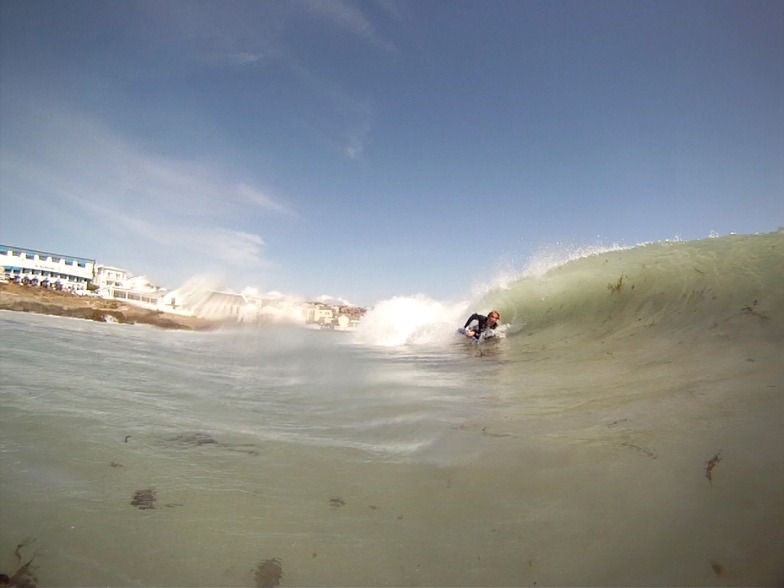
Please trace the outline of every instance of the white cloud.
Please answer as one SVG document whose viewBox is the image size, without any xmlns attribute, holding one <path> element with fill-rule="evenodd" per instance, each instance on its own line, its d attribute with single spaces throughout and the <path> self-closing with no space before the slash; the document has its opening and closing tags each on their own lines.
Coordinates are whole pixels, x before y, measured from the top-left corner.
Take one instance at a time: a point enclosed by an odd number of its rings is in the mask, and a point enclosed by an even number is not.
<svg viewBox="0 0 784 588">
<path fill-rule="evenodd" d="M 325 304 L 336 306 L 352 306 L 352 304 L 344 298 L 331 296 L 331 295 L 324 294 L 317 297 L 315 301 Z"/>
<path fill-rule="evenodd" d="M 238 53 L 232 53 L 228 55 L 229 61 L 238 65 L 243 65 L 255 63 L 260 61 L 264 59 L 264 54 L 258 53 L 240 52 Z"/>
</svg>

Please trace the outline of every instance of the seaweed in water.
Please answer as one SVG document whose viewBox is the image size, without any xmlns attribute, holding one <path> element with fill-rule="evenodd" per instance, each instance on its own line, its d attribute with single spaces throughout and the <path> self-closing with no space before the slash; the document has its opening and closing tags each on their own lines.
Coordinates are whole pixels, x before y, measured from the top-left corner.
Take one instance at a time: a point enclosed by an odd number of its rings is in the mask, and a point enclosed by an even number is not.
<svg viewBox="0 0 784 588">
<path fill-rule="evenodd" d="M 713 458 L 706 462 L 707 466 L 706 467 L 706 477 L 712 486 L 713 471 L 716 466 L 721 460 L 721 450 L 715 454 Z"/>
<path fill-rule="evenodd" d="M 283 576 L 281 559 L 277 558 L 271 558 L 259 562 L 254 575 L 254 579 L 256 588 L 274 588 L 279 586 Z"/>
<path fill-rule="evenodd" d="M 763 320 L 767 320 L 771 317 L 759 312 L 753 308 L 758 305 L 758 301 L 755 299 L 752 305 L 747 305 L 741 309 L 741 310 L 759 318 Z"/>
<path fill-rule="evenodd" d="M 197 432 L 195 433 L 191 433 L 183 434 L 167 439 L 168 442 L 184 446 L 200 446 L 212 444 L 219 444 L 214 438 L 209 435 L 204 433 Z"/>
<path fill-rule="evenodd" d="M 630 442 L 622 442 L 621 446 L 633 449 L 642 453 L 648 457 L 652 459 L 656 459 L 657 455 L 653 451 L 648 448 L 640 446 Z"/>
<path fill-rule="evenodd" d="M 515 437 L 517 436 L 509 433 L 492 433 L 487 431 L 485 426 L 484 428 L 483 426 L 481 433 L 484 436 L 497 438 L 510 437 Z"/>
<path fill-rule="evenodd" d="M 37 553 L 35 550 L 26 563 L 22 564 L 22 558 L 20 551 L 32 541 L 27 539 L 18 545 L 14 553 L 16 557 L 19 568 L 10 576 L 0 573 L 0 586 L 9 586 L 21 588 L 36 588 L 39 581 L 31 569 L 31 565 Z"/>
<path fill-rule="evenodd" d="M 622 274 L 616 284 L 608 283 L 607 287 L 610 291 L 610 294 L 616 293 L 620 294 L 623 288 L 623 281 L 624 277 Z"/>
<path fill-rule="evenodd" d="M 141 510 L 155 509 L 156 491 L 152 489 L 142 489 L 134 492 L 131 503 L 130 504 L 137 507 Z"/>
<path fill-rule="evenodd" d="M 205 433 L 196 432 L 194 433 L 188 433 L 179 435 L 166 439 L 167 443 L 184 448 L 197 447 L 201 447 L 207 445 L 213 445 L 221 448 L 225 450 L 243 453 L 254 456 L 259 455 L 255 445 L 249 444 L 230 444 L 220 443 L 211 436 Z"/>
</svg>

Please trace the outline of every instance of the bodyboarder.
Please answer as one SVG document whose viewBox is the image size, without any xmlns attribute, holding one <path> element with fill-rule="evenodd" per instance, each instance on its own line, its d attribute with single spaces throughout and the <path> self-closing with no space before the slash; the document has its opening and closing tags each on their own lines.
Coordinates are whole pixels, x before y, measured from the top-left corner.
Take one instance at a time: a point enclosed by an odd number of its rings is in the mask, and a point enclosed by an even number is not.
<svg viewBox="0 0 784 588">
<path fill-rule="evenodd" d="M 491 310 L 487 316 L 475 313 L 470 316 L 465 323 L 463 328 L 458 330 L 468 338 L 472 338 L 478 341 L 480 338 L 487 338 L 495 336 L 494 330 L 498 326 L 498 322 L 500 318 L 500 313 L 496 310 Z M 476 324 L 469 327 L 476 320 Z"/>
</svg>

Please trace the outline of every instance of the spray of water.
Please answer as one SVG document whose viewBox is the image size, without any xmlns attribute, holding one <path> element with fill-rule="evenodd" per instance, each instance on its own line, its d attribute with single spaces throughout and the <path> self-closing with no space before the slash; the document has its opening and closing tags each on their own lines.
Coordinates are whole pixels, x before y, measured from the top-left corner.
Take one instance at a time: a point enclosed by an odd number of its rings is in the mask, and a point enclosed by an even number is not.
<svg viewBox="0 0 784 588">
<path fill-rule="evenodd" d="M 167 295 L 167 311 L 178 312 L 211 319 L 247 324 L 260 322 L 267 323 L 273 322 L 303 324 L 305 320 L 301 300 L 275 292 L 261 294 L 257 289 L 248 287 L 240 293 L 222 290 L 220 279 L 214 276 L 200 275 L 192 278 L 180 287 Z"/>
<path fill-rule="evenodd" d="M 455 329 L 461 321 L 468 307 L 468 302 L 441 302 L 424 295 L 419 294 L 411 297 L 396 297 L 380 302 L 365 315 L 355 334 L 355 339 L 358 343 L 389 347 L 411 344 L 434 344 L 453 336 Z"/>
<path fill-rule="evenodd" d="M 572 246 L 562 243 L 556 243 L 541 247 L 536 251 L 518 277 L 530 277 L 537 278 L 543 276 L 552 270 L 575 260 L 607 252 L 624 250 L 630 248 L 618 244 L 604 245 Z"/>
</svg>

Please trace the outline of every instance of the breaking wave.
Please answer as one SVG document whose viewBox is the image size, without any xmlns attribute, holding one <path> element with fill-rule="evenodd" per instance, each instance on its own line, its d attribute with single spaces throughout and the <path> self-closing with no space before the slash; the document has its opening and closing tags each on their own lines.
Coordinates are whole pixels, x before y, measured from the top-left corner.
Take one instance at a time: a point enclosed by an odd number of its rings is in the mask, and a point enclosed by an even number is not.
<svg viewBox="0 0 784 588">
<path fill-rule="evenodd" d="M 601 249 L 585 249 L 568 252 L 561 249 L 544 250 L 532 260 L 522 274 L 515 277 L 503 276 L 472 301 L 445 303 L 423 296 L 390 299 L 379 304 L 367 314 L 358 334 L 358 341 L 375 345 L 436 344 L 452 335 L 468 313 L 498 308 L 510 335 L 525 334 L 527 342 L 642 334 L 671 335 L 675 333 L 758 333 L 777 339 L 784 337 L 784 230 L 755 235 L 732 235 L 695 241 L 664 241 L 627 248 L 617 246 Z"/>
</svg>

